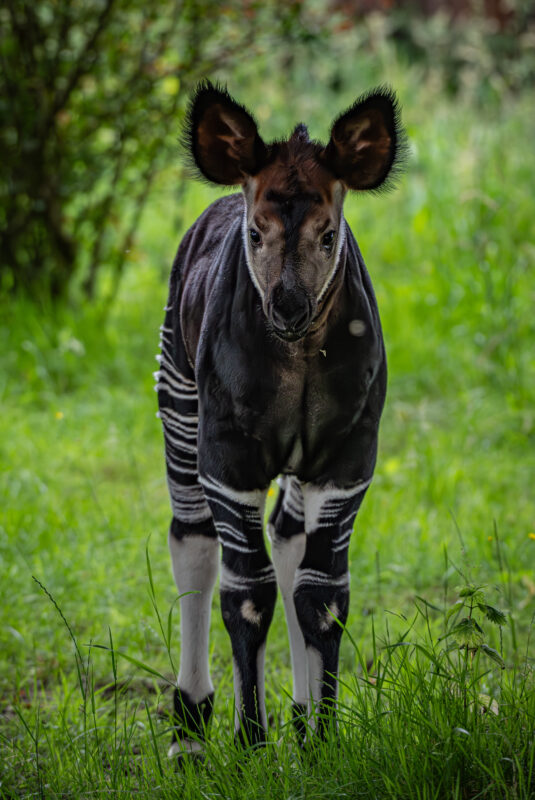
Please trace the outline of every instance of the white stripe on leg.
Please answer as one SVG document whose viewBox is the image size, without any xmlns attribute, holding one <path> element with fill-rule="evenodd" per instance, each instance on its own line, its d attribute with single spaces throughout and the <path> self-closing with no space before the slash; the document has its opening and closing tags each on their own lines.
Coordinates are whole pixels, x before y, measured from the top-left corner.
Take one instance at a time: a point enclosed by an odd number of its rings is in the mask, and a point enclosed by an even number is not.
<svg viewBox="0 0 535 800">
<path fill-rule="evenodd" d="M 181 649 L 180 654 L 180 668 L 177 683 L 179 688 L 187 692 L 192 702 L 198 703 L 214 691 L 210 676 L 208 658 L 211 603 L 213 590 L 217 578 L 219 559 L 218 544 L 216 539 L 198 535 L 186 536 L 179 540 L 170 534 L 169 541 L 173 572 L 178 591 L 181 595 L 187 592 L 197 592 L 180 598 Z"/>
<path fill-rule="evenodd" d="M 304 638 L 298 621 L 293 597 L 295 572 L 301 562 L 305 551 L 306 537 L 304 532 L 287 539 L 275 535 L 269 525 L 269 531 L 272 542 L 272 560 L 275 568 L 278 584 L 281 590 L 286 616 L 291 653 L 293 681 L 293 698 L 295 703 L 307 704 L 309 696 L 309 688 L 307 658 Z"/>
</svg>

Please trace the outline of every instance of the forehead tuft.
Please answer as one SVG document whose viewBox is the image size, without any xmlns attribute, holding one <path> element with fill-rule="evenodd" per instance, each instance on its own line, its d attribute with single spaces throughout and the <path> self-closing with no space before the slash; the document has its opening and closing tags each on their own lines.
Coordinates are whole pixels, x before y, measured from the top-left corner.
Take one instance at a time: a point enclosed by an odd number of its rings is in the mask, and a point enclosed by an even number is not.
<svg viewBox="0 0 535 800">
<path fill-rule="evenodd" d="M 309 139 L 307 128 L 299 124 L 288 141 L 276 142 L 271 146 L 271 157 L 268 164 L 255 176 L 257 183 L 256 199 L 280 204 L 305 196 L 313 203 L 331 202 L 332 186 L 337 178 L 325 166 L 321 157 L 324 149 L 322 145 Z"/>
<path fill-rule="evenodd" d="M 295 128 L 290 139 L 290 142 L 310 143 L 310 139 L 308 129 L 303 123 L 299 123 Z"/>
</svg>

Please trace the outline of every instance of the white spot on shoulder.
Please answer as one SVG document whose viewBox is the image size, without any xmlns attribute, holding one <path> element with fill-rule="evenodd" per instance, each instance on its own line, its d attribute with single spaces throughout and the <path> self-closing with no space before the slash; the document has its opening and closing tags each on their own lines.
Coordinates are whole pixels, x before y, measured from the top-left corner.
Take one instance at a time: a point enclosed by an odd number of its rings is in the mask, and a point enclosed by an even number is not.
<svg viewBox="0 0 535 800">
<path fill-rule="evenodd" d="M 251 623 L 256 625 L 260 625 L 262 617 L 262 613 L 256 610 L 254 603 L 249 599 L 243 601 L 240 609 L 242 617 Z"/>
<path fill-rule="evenodd" d="M 357 319 L 352 319 L 349 324 L 349 330 L 350 334 L 356 337 L 360 337 L 363 336 L 366 330 L 366 325 L 363 320 Z"/>
</svg>

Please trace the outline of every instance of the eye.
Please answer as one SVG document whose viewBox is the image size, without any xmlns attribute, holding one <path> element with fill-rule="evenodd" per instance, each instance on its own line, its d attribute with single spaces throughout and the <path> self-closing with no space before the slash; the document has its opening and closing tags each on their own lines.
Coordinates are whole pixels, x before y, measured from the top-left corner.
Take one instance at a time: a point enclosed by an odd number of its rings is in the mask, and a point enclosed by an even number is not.
<svg viewBox="0 0 535 800">
<path fill-rule="evenodd" d="M 321 247 L 327 252 L 331 251 L 335 236 L 335 232 L 336 231 L 332 230 L 323 235 L 321 242 Z"/>
<path fill-rule="evenodd" d="M 249 236 L 251 243 L 254 247 L 258 247 L 261 243 L 261 237 L 260 233 L 256 230 L 254 229 L 250 229 L 249 232 Z"/>
</svg>

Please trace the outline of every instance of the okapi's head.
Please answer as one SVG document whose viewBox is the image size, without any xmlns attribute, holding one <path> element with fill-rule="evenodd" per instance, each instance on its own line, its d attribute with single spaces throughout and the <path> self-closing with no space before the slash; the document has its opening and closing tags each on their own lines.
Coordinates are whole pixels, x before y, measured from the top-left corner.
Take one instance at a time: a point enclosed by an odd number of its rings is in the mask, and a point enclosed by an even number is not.
<svg viewBox="0 0 535 800">
<path fill-rule="evenodd" d="M 304 336 L 318 313 L 336 274 L 344 239 L 343 203 L 347 190 L 376 190 L 383 187 L 394 172 L 402 150 L 403 138 L 396 98 L 392 91 L 381 88 L 362 97 L 334 121 L 328 146 L 310 140 L 305 126 L 298 124 L 289 140 L 265 144 L 250 113 L 232 99 L 226 90 L 205 81 L 199 86 L 190 106 L 186 128 L 186 141 L 195 166 L 208 181 L 223 185 L 241 185 L 245 198 L 243 238 L 250 275 L 261 296 L 263 309 L 274 332 L 282 339 L 294 341 Z"/>
</svg>

